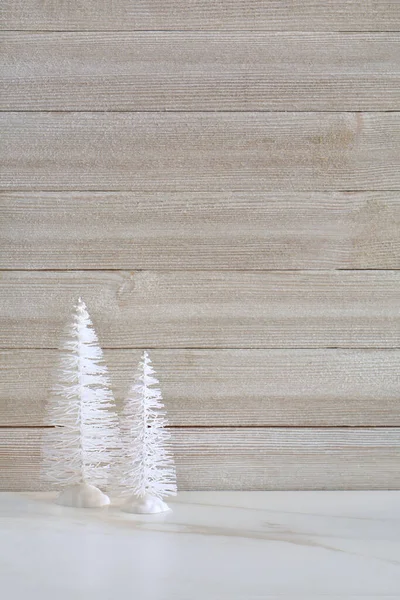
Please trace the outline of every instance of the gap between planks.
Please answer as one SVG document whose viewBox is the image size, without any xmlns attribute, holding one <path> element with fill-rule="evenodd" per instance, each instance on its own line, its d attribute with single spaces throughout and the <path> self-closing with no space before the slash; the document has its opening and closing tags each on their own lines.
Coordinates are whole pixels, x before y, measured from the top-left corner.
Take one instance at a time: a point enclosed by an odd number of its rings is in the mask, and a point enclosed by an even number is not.
<svg viewBox="0 0 400 600">
<path fill-rule="evenodd" d="M 188 271 L 193 272 L 201 272 L 208 271 L 226 273 L 232 272 L 233 273 L 278 273 L 282 272 L 287 273 L 306 273 L 310 272 L 317 273 L 330 271 L 345 272 L 361 272 L 365 271 L 374 272 L 395 272 L 400 271 L 400 267 L 398 268 L 385 267 L 381 268 L 372 267 L 358 268 L 297 268 L 272 268 L 268 269 L 260 268 L 211 268 L 213 269 L 184 267 L 178 268 L 135 268 L 127 269 L 123 267 L 117 268 L 104 268 L 100 267 L 96 268 L 70 268 L 66 269 L 60 268 L 25 268 L 1 267 L 0 272 L 19 272 L 23 273 L 30 272 L 43 273 L 50 272 L 63 273 L 86 272 L 100 271 L 105 272 L 115 272 L 126 271 L 134 273 L 143 272 L 160 272 L 167 273 L 179 271 L 184 272 Z"/>
<path fill-rule="evenodd" d="M 389 33 L 400 33 L 400 29 L 388 30 L 363 30 L 343 30 L 339 29 L 321 30 L 308 29 L 300 30 L 282 29 L 278 30 L 264 29 L 169 29 L 106 29 L 108 30 L 100 29 L 58 29 L 53 27 L 51 30 L 41 29 L 0 29 L 1 33 L 47 34 L 69 33 L 73 34 L 88 33 L 120 33 L 124 34 L 135 33 L 203 33 L 218 34 L 222 33 L 243 34 L 250 34 L 254 33 L 261 34 L 283 33 L 304 34 L 310 34 L 340 33 L 341 35 L 370 34 L 379 34 L 383 36 Z"/>
<path fill-rule="evenodd" d="M 162 110 L 100 110 L 96 109 L 88 110 L 63 110 L 41 109 L 37 110 L 31 109 L 15 109 L 11 110 L 5 109 L 0 109 L 0 113 L 41 113 L 58 114 L 79 113 L 114 114 L 122 113 L 120 114 L 180 114 L 184 113 L 195 114 L 208 114 L 231 113 L 246 114 L 251 113 L 270 114 L 281 114 L 282 112 L 309 113 L 326 114 L 347 113 L 352 114 L 377 113 L 381 114 L 388 113 L 399 113 L 399 108 L 394 109 L 342 110 L 304 110 L 286 111 L 269 109 L 267 110 L 254 109 L 246 110 L 231 110 L 227 109 L 221 110 L 191 110 L 187 109 L 177 110 L 172 110 L 168 109 Z M 45 189 L 46 192 L 53 191 Z M 369 191 L 364 189 L 361 191 Z M 92 192 L 97 190 L 89 190 Z"/>
<path fill-rule="evenodd" d="M 4 189 L 0 189 L 0 197 L 8 193 L 13 194 L 30 192 L 34 194 L 49 194 L 53 193 L 62 194 L 77 193 L 84 194 L 88 193 L 125 194 L 130 193 L 141 194 L 158 194 L 163 192 L 156 188 L 136 189 L 122 189 L 118 190 L 110 189 L 53 189 L 49 188 L 43 189 L 21 188 L 13 188 L 12 190 Z M 306 191 L 293 189 L 291 192 L 296 193 L 331 193 L 375 193 L 400 192 L 400 188 L 395 188 L 390 190 L 382 189 L 339 188 L 334 190 L 320 189 L 314 189 Z M 241 193 L 246 194 L 255 192 L 249 189 L 229 188 L 229 190 L 224 189 L 220 190 L 211 189 L 209 193 L 231 193 L 229 194 Z M 196 193 L 207 193 L 194 188 L 189 189 L 169 189 L 166 193 L 171 194 Z M 257 193 L 262 193 L 264 190 L 257 190 Z M 264 191 L 267 193 L 273 193 L 269 190 Z M 287 191 L 282 193 L 288 193 Z"/>
<path fill-rule="evenodd" d="M 165 425 L 166 429 L 223 429 L 286 429 L 307 430 L 311 429 L 322 430 L 352 429 L 352 430 L 367 429 L 399 429 L 399 425 L 348 425 L 344 424 L 334 425 L 283 425 L 279 424 L 253 425 L 242 425 L 238 424 L 234 425 L 225 425 L 221 424 L 203 425 L 199 424 L 191 425 Z M 57 428 L 56 426 L 48 425 L 0 425 L 0 430 L 29 429 L 53 429 Z"/>
<path fill-rule="evenodd" d="M 106 110 L 98 109 L 73 109 L 68 110 L 56 109 L 0 109 L 0 114 L 50 114 L 54 115 L 81 114 L 129 114 L 133 115 L 150 114 L 162 115 L 175 114 L 205 114 L 209 115 L 218 114 L 259 114 L 266 115 L 270 113 L 283 115 L 287 113 L 298 114 L 330 114 L 334 115 L 339 114 L 387 114 L 400 113 L 400 107 L 393 109 L 342 109 L 338 110 L 320 109 L 298 109 L 294 110 L 260 109 L 227 109 L 225 108 L 221 110 L 213 109 L 192 110 L 187 108 L 178 110 L 174 109 L 147 110 L 123 109 Z M 352 190 L 355 191 L 370 191 L 364 188 L 361 190 Z M 312 192 L 326 191 L 313 189 Z M 53 191 L 46 188 L 44 191 L 48 192 Z M 91 190 L 89 191 L 108 191 L 106 190 Z M 145 189 L 146 193 L 153 190 Z M 12 188 L 13 192 L 20 190 Z M 36 193 L 41 190 L 35 189 Z M 374 193 L 379 190 L 373 189 Z M 343 190 L 333 190 L 336 191 L 345 191 Z M 53 190 L 59 192 L 62 190 Z M 185 191 L 180 189 L 179 192 Z M 109 190 L 114 192 L 117 190 Z M 140 190 L 135 189 L 136 192 Z"/>
</svg>

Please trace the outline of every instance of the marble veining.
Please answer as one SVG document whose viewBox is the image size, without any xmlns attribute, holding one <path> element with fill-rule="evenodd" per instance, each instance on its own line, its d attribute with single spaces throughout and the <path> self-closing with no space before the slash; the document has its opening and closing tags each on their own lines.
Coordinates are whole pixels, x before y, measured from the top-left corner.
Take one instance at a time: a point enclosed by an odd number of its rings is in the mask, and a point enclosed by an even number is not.
<svg viewBox="0 0 400 600">
<path fill-rule="evenodd" d="M 82 599 L 113 600 L 128 598 L 135 600 L 281 600 L 400 599 L 400 492 L 182 492 L 170 505 L 173 511 L 156 515 L 129 514 L 119 510 L 118 504 L 101 509 L 73 509 L 54 504 L 50 493 L 0 493 L 0 586 L 2 598 L 9 600 L 78 600 Z"/>
</svg>

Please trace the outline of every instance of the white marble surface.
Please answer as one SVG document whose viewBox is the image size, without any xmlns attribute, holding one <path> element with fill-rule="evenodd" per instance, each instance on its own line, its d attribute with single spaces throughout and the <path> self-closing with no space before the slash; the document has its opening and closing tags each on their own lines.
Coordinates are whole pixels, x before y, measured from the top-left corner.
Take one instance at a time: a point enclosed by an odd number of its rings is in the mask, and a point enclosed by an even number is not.
<svg viewBox="0 0 400 600">
<path fill-rule="evenodd" d="M 50 494 L 0 493 L 0 595 L 3 600 L 123 600 L 253 600 L 268 599 L 287 600 L 400 599 L 400 492 L 188 492 L 180 494 L 171 504 L 173 512 L 152 517 L 122 513 L 116 506 L 100 509 L 72 509 L 52 504 Z"/>
</svg>

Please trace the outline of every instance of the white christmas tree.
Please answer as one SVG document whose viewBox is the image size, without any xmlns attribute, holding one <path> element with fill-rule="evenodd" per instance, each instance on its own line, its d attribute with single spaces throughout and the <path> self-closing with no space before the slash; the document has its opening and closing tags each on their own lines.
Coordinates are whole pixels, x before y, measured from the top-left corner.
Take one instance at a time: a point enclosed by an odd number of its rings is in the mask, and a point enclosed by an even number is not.
<svg viewBox="0 0 400 600">
<path fill-rule="evenodd" d="M 122 447 L 118 471 L 119 487 L 124 492 L 134 496 L 123 506 L 127 512 L 148 513 L 162 512 L 170 509 L 162 498 L 172 495 L 177 495 L 176 478 L 174 461 L 169 449 L 170 433 L 165 427 L 167 423 L 161 392 L 157 385 L 159 381 L 154 376 L 154 371 L 148 353 L 144 351 L 130 393 L 124 405 L 120 423 Z"/>
<path fill-rule="evenodd" d="M 58 384 L 54 389 L 47 406 L 49 424 L 55 426 L 45 430 L 42 443 L 42 453 L 41 474 L 43 480 L 54 485 L 62 490 L 57 500 L 59 504 L 84 507 L 104 506 L 110 503 L 108 496 L 99 490 L 98 486 L 103 487 L 109 483 L 110 464 L 117 459 L 119 441 L 118 430 L 118 419 L 114 411 L 114 401 L 110 386 L 107 369 L 103 361 L 103 354 L 85 304 L 80 297 L 74 309 L 72 323 L 68 331 L 68 338 L 62 345 Z"/>
</svg>

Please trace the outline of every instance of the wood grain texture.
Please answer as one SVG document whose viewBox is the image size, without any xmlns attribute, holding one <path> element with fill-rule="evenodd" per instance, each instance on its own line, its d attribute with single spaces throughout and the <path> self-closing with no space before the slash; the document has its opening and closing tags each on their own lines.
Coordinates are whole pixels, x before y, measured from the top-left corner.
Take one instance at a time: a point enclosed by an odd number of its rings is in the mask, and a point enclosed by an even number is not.
<svg viewBox="0 0 400 600">
<path fill-rule="evenodd" d="M 400 3 L 389 0 L 297 0 L 291 1 L 233 0 L 229 3 L 192 0 L 189 7 L 178 0 L 129 1 L 5 0 L 0 9 L 3 34 L 0 64 L 0 125 L 3 135 L 0 156 L 0 232 L 3 242 L 0 263 L 0 372 L 0 489 L 39 490 L 40 426 L 46 424 L 44 406 L 58 358 L 56 348 L 78 294 L 86 299 L 109 365 L 119 409 L 142 347 L 151 348 L 169 414 L 180 489 L 399 489 L 400 444 L 400 122 Z"/>
<path fill-rule="evenodd" d="M 398 467 L 400 452 L 400 428 L 367 429 L 293 429 L 289 428 L 267 429 L 249 429 L 244 427 L 236 429 L 172 429 L 172 444 L 177 466 L 178 486 L 180 490 L 243 490 L 350 489 L 398 489 L 400 485 L 400 475 Z M 41 429 L 0 429 L 0 490 L 34 490 L 45 489 L 39 480 L 40 444 Z"/>
<path fill-rule="evenodd" d="M 35 347 L 54 348 L 58 346 L 64 322 L 68 321 L 73 303 L 80 294 L 87 303 L 103 347 L 215 348 L 334 347 L 400 347 L 400 313 L 399 309 L 400 271 L 226 272 L 145 271 L 25 272 L 1 272 L 0 287 L 0 325 L 2 332 L 1 347 Z"/>
<path fill-rule="evenodd" d="M 208 30 L 223 29 L 244 30 L 265 30 L 368 31 L 372 30 L 387 31 L 400 29 L 400 9 L 397 0 L 326 0 L 322 2 L 311 0 L 282 0 L 276 1 L 254 0 L 231 0 L 227 2 L 216 2 L 212 0 L 191 0 L 189 5 L 181 0 L 134 0 L 112 0 L 87 0 L 80 2 L 69 0 L 3 0 L 1 8 L 1 28 L 6 29 L 45 30 L 145 30 L 149 29 L 168 30 L 188 30 L 197 29 Z"/>
<path fill-rule="evenodd" d="M 3 142 L 0 149 L 0 189 L 19 190 L 133 190 L 190 191 L 237 190 L 253 191 L 316 190 L 395 190 L 400 188 L 400 113 L 170 113 L 18 113 L 0 113 L 0 123 L 3 133 Z"/>
<path fill-rule="evenodd" d="M 399 380 L 400 366 L 400 350 L 171 350 L 152 350 L 151 357 L 159 377 L 170 424 L 174 426 L 349 426 L 400 426 Z M 45 403 L 56 381 L 55 374 L 59 358 L 57 350 L 8 350 L 0 352 L 0 426 L 36 426 L 49 425 L 45 412 Z M 109 368 L 118 410 L 126 396 L 141 354 L 141 350 L 105 350 L 105 359 Z"/>
<path fill-rule="evenodd" d="M 218 32 L 205 33 L 198 32 L 96 33 L 5 33 L 2 37 L 2 54 L 0 60 L 1 110 L 187 111 L 254 110 L 292 111 L 303 110 L 400 110 L 400 37 L 398 33 L 375 34 Z"/>
<path fill-rule="evenodd" d="M 2 241 L 0 268 L 9 269 L 251 269 L 400 268 L 400 192 L 320 193 L 242 193 L 238 192 L 170 193 L 101 193 L 1 192 L 0 197 L 0 234 Z"/>
</svg>

